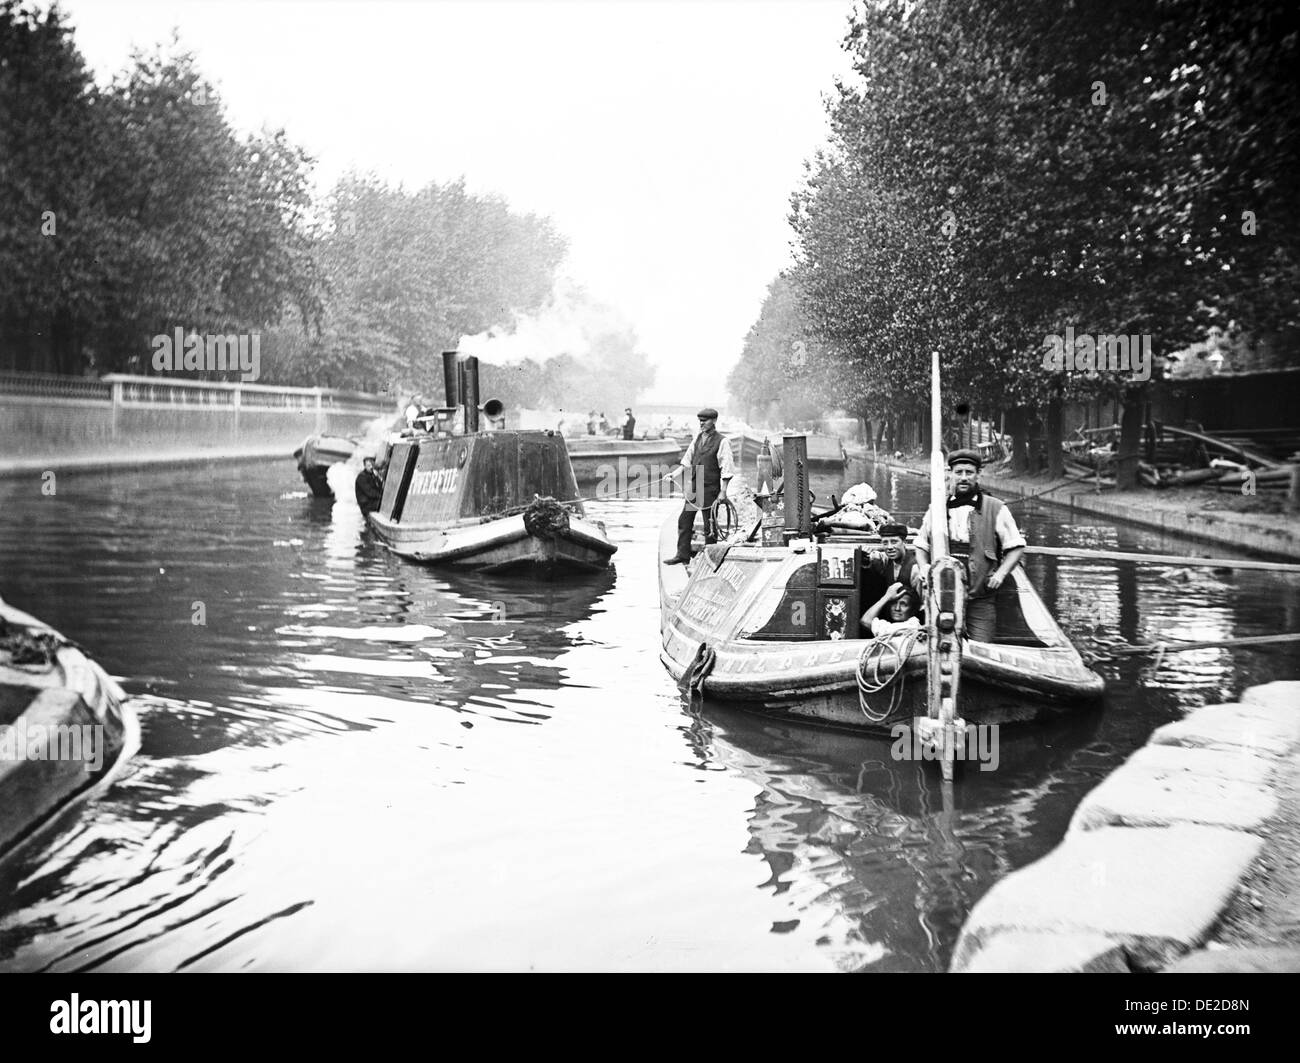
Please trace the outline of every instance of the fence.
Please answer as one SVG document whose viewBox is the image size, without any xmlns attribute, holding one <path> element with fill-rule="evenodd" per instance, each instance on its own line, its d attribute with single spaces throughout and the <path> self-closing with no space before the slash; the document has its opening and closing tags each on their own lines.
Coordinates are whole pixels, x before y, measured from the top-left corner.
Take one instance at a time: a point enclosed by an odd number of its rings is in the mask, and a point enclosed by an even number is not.
<svg viewBox="0 0 1300 1063">
<path fill-rule="evenodd" d="M 313 432 L 345 434 L 359 430 L 366 422 L 396 413 L 396 402 L 383 396 L 316 388 L 283 387 L 236 382 L 210 382 L 115 374 L 96 379 L 0 371 L 0 457 L 32 457 L 122 453 L 143 447 L 192 448 L 292 447 Z"/>
</svg>

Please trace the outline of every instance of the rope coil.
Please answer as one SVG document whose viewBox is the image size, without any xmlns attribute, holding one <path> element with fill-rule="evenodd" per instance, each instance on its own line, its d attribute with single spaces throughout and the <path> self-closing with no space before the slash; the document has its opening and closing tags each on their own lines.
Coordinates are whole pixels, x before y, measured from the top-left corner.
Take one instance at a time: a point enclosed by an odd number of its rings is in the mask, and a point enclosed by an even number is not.
<svg viewBox="0 0 1300 1063">
<path fill-rule="evenodd" d="M 860 657 L 856 672 L 860 709 L 868 721 L 874 724 L 882 724 L 897 714 L 902 704 L 906 685 L 905 665 L 924 629 L 917 629 L 905 631 L 895 644 L 894 635 L 878 636 L 868 643 Z M 893 685 L 888 707 L 882 712 L 875 712 L 870 707 L 867 697 L 881 692 Z M 893 669 L 882 679 L 881 667 L 892 661 Z"/>
</svg>

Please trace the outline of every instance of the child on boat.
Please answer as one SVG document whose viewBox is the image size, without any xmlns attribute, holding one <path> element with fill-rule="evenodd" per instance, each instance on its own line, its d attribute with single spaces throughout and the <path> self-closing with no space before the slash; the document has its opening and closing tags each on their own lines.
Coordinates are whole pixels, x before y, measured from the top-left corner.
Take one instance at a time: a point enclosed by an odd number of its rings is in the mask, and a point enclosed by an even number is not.
<svg viewBox="0 0 1300 1063">
<path fill-rule="evenodd" d="M 922 625 L 919 616 L 919 601 L 914 591 L 898 582 L 893 582 L 879 600 L 864 613 L 861 619 L 863 627 L 868 628 L 873 637 L 887 636 L 899 631 L 920 629 Z M 881 613 L 887 615 L 889 619 L 883 619 Z"/>
</svg>

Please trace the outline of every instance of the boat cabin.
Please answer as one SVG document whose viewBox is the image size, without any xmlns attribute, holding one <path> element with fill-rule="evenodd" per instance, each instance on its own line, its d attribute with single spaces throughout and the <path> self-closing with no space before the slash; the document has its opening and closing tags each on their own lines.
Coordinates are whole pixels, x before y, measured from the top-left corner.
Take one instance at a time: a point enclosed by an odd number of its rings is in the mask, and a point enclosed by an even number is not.
<svg viewBox="0 0 1300 1063">
<path fill-rule="evenodd" d="M 398 441 L 392 446 L 379 515 L 395 525 L 443 525 L 521 513 L 540 495 L 563 501 L 580 516 L 583 510 L 577 499 L 577 489 L 563 439 L 551 431 L 499 431 L 457 436 L 422 434 Z"/>
</svg>

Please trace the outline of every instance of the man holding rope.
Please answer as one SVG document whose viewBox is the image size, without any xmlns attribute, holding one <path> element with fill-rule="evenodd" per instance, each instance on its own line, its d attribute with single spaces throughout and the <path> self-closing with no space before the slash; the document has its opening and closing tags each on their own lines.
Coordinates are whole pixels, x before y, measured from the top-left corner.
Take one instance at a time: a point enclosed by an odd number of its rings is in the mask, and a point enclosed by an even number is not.
<svg viewBox="0 0 1300 1063">
<path fill-rule="evenodd" d="M 966 562 L 968 577 L 965 616 L 967 638 L 977 641 L 992 642 L 996 631 L 995 593 L 1021 560 L 1026 544 L 1008 508 L 999 500 L 984 493 L 977 482 L 982 460 L 975 450 L 956 450 L 947 455 L 952 483 L 947 505 L 950 553 Z M 928 510 L 914 542 L 918 567 L 928 565 L 931 521 L 935 515 Z"/>
<path fill-rule="evenodd" d="M 725 497 L 727 486 L 734 475 L 734 464 L 730 443 L 716 431 L 717 410 L 707 407 L 697 413 L 701 431 L 691 442 L 678 465 L 668 474 L 673 478 L 684 472 L 683 490 L 685 501 L 678 523 L 677 551 L 674 557 L 665 559 L 665 564 L 685 564 L 691 560 L 691 541 L 697 513 L 704 511 L 705 544 L 717 543 L 718 530 L 712 515 L 712 506 L 721 494 Z"/>
</svg>

